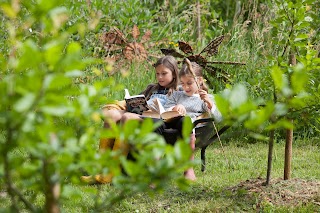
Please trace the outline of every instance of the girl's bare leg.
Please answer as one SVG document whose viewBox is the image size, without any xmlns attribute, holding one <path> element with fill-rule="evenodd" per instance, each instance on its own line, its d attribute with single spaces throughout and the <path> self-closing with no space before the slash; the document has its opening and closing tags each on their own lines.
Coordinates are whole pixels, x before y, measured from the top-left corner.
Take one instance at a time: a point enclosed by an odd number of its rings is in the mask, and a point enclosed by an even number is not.
<svg viewBox="0 0 320 213">
<path fill-rule="evenodd" d="M 122 116 L 122 115 L 127 111 L 114 109 L 114 110 L 103 109 L 102 111 L 104 118 L 104 128 L 106 128 L 106 129 L 110 128 L 110 123 L 112 122 L 117 123 L 121 120 Z M 100 141 L 99 145 L 99 149 L 100 151 L 104 151 L 107 149 L 112 149 L 114 145 L 115 140 L 112 138 L 101 138 Z"/>
<path fill-rule="evenodd" d="M 121 121 L 122 117 L 126 112 L 125 110 L 119 110 L 115 109 L 113 110 L 103 109 L 102 111 L 104 118 L 104 126 L 105 128 L 109 128 L 110 124 L 108 123 L 112 122 L 117 123 Z"/>
<path fill-rule="evenodd" d="M 122 115 L 121 122 L 124 123 L 129 120 L 143 120 L 139 117 L 141 116 L 138 114 L 127 112 Z"/>
<path fill-rule="evenodd" d="M 192 168 L 190 168 L 184 172 L 184 174 L 185 178 L 190 179 L 188 180 L 195 181 L 196 179 L 196 174 L 195 176 L 194 169 Z M 190 144 L 192 151 L 195 149 L 195 143 L 196 137 L 195 139 L 195 134 L 191 134 L 190 139 Z M 194 154 L 192 154 L 191 159 L 192 160 L 194 160 Z"/>
</svg>

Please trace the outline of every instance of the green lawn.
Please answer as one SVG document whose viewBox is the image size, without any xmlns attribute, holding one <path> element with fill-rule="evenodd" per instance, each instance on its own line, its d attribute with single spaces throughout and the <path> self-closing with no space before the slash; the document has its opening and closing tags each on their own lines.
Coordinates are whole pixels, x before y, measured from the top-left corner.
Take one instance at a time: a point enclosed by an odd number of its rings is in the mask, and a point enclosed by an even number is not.
<svg viewBox="0 0 320 213">
<path fill-rule="evenodd" d="M 283 176 L 284 152 L 284 142 L 276 143 L 274 147 L 274 158 L 272 172 L 272 181 L 270 186 L 261 186 L 266 176 L 268 144 L 260 142 L 248 144 L 239 141 L 224 144 L 224 153 L 218 142 L 210 146 L 207 150 L 207 168 L 205 172 L 200 172 L 200 164 L 195 168 L 198 179 L 191 186 L 189 191 L 182 191 L 176 188 L 170 188 L 162 193 L 149 197 L 150 193 L 140 193 L 115 205 L 111 212 L 258 212 L 319 212 L 320 190 L 320 158 L 318 145 L 307 145 L 303 142 L 295 142 L 293 146 L 293 154 L 291 180 L 286 182 L 280 181 Z M 93 208 L 93 198 L 85 196 L 77 203 L 71 203 L 65 202 L 65 212 L 88 211 Z M 85 186 L 81 189 L 87 189 L 98 187 L 102 187 L 102 194 L 106 195 L 113 190 L 112 186 L 102 185 L 104 186 Z M 301 192 L 310 194 L 307 201 L 299 199 L 305 197 Z M 300 196 L 293 199 L 283 199 L 292 195 L 294 193 Z M 196 151 L 196 160 L 200 159 L 200 152 Z M 302 188 L 311 186 L 310 190 Z M 222 143 L 227 143 L 223 139 Z M 251 188 L 247 188 L 249 183 Z M 268 194 L 269 196 L 262 196 Z"/>
</svg>

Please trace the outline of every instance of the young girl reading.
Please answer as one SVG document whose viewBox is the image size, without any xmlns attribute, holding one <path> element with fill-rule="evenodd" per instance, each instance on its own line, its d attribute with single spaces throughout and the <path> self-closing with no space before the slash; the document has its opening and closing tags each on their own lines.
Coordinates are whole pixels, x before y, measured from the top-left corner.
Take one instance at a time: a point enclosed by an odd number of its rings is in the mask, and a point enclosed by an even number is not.
<svg viewBox="0 0 320 213">
<path fill-rule="evenodd" d="M 171 93 L 177 89 L 178 79 L 178 67 L 177 62 L 173 56 L 164 56 L 157 61 L 154 65 L 156 74 L 157 83 L 148 85 L 145 90 L 140 93 L 145 95 L 148 104 L 152 102 L 154 98 L 158 98 L 164 105 L 168 97 Z M 138 117 L 137 114 L 126 112 L 125 101 L 121 101 L 121 103 L 113 104 L 109 104 L 103 107 L 102 111 L 104 116 L 104 127 L 109 128 L 111 122 L 119 123 L 123 119 L 124 113 L 128 119 Z M 114 144 L 114 140 L 110 139 L 101 139 L 100 144 L 100 149 L 112 148 Z"/>
<path fill-rule="evenodd" d="M 148 103 L 152 102 L 154 98 L 158 98 L 162 104 L 165 104 L 168 96 L 172 94 L 177 88 L 178 82 L 178 67 L 176 59 L 172 56 L 165 56 L 161 58 L 154 64 L 157 83 L 149 84 L 144 91 L 140 93 L 145 95 Z M 104 128 L 109 128 L 111 123 L 112 122 L 117 123 L 123 120 L 124 114 L 129 119 L 134 119 L 140 116 L 138 114 L 130 113 L 126 111 L 125 101 L 119 101 L 114 104 L 108 104 L 102 108 L 104 119 Z M 121 150 L 124 155 L 128 154 L 129 148 L 128 144 L 109 138 L 100 139 L 99 149 L 103 151 L 107 149 L 117 150 L 121 149 Z M 94 176 L 82 176 L 81 178 L 84 182 L 93 183 L 107 183 L 112 181 L 112 175 L 96 175 Z"/>
<path fill-rule="evenodd" d="M 202 67 L 194 62 L 190 63 L 187 59 L 186 62 L 182 67 L 179 73 L 180 84 L 181 84 L 183 91 L 174 91 L 167 101 L 164 107 L 167 110 L 173 110 L 178 111 L 182 115 L 190 116 L 193 121 L 199 116 L 207 112 L 213 115 L 216 119 L 221 120 L 221 115 L 216 106 L 213 100 L 213 96 L 208 94 L 208 90 L 203 78 L 202 71 Z M 182 126 L 184 117 L 180 117 L 177 119 L 173 119 L 168 122 L 164 122 L 160 127 L 156 129 L 156 132 L 163 135 L 164 129 L 177 129 L 179 134 L 178 137 L 182 137 Z M 189 168 L 185 173 L 185 177 L 191 180 L 195 180 L 196 178 L 193 168 Z M 194 149 L 195 145 L 195 137 L 192 133 L 190 142 L 190 146 Z"/>
</svg>

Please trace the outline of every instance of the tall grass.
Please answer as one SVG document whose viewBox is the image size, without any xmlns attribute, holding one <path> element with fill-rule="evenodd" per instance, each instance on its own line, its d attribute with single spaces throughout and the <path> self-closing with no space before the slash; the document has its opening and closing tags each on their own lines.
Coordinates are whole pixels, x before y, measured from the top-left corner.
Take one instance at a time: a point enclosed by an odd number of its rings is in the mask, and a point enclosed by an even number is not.
<svg viewBox="0 0 320 213">
<path fill-rule="evenodd" d="M 120 74 L 119 72 L 115 73 L 113 77 L 114 77 L 117 84 L 121 84 L 124 88 L 128 88 L 131 95 L 139 94 L 141 92 L 146 88 L 148 84 L 155 83 L 156 83 L 155 73 L 155 69 L 152 65 L 151 63 L 147 62 L 143 63 L 132 63 L 126 64 L 121 68 L 119 68 L 119 64 L 113 68 L 120 70 Z M 124 91 L 121 95 L 121 91 L 120 93 L 113 93 L 111 90 L 109 94 L 111 98 L 112 97 L 120 100 L 124 98 Z M 150 59 L 154 64 L 157 60 L 158 59 L 154 57 Z"/>
</svg>

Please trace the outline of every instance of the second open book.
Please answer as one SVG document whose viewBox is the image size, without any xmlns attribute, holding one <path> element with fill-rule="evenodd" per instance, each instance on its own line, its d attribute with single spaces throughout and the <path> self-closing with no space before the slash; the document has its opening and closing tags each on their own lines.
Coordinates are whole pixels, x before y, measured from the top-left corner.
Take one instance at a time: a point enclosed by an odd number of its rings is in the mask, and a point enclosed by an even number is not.
<svg viewBox="0 0 320 213">
<path fill-rule="evenodd" d="M 156 98 L 153 100 L 153 104 L 147 106 L 150 110 L 142 112 L 142 116 L 147 117 L 162 119 L 166 121 L 167 121 L 183 116 L 182 114 L 181 114 L 177 111 L 169 110 L 165 110 L 165 109 L 158 98 Z"/>
</svg>

